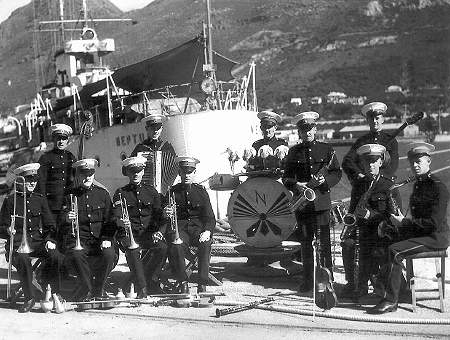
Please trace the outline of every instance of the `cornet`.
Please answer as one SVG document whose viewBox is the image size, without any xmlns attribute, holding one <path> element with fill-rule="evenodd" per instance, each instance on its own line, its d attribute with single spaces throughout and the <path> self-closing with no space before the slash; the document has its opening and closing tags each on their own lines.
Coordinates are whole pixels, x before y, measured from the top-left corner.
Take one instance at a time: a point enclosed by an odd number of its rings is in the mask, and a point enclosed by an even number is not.
<svg viewBox="0 0 450 340">
<path fill-rule="evenodd" d="M 129 238 L 129 242 L 128 249 L 135 249 L 139 247 L 139 246 L 135 241 L 130 221 L 128 212 L 126 199 L 122 197 L 121 193 L 119 193 L 120 204 L 121 208 L 122 215 L 121 220 L 123 221 L 127 238 Z"/>
<path fill-rule="evenodd" d="M 293 197 L 291 201 L 288 206 L 291 212 L 293 213 L 298 210 L 301 210 L 305 208 L 307 204 L 315 200 L 316 196 L 314 190 L 304 185 L 297 185 L 297 189 L 299 190 L 299 194 L 297 196 Z"/>
<path fill-rule="evenodd" d="M 70 194 L 71 205 L 71 209 L 76 215 L 76 216 L 75 220 L 72 220 L 72 234 L 76 239 L 76 243 L 74 248 L 72 249 L 77 250 L 81 250 L 84 248 L 81 246 L 80 237 L 80 232 L 78 216 L 78 211 L 77 196 Z"/>
</svg>

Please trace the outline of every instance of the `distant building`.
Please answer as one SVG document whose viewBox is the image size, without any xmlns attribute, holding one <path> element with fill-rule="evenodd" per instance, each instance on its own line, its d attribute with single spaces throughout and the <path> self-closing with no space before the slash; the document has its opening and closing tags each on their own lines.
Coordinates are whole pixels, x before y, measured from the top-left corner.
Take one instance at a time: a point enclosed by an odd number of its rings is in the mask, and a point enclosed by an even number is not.
<svg viewBox="0 0 450 340">
<path fill-rule="evenodd" d="M 291 99 L 290 103 L 295 105 L 300 106 L 302 105 L 302 99 L 298 97 L 299 98 L 291 98 Z"/>
<path fill-rule="evenodd" d="M 385 91 L 387 93 L 401 92 L 403 91 L 401 86 L 395 85 L 391 85 L 387 87 Z"/>
<path fill-rule="evenodd" d="M 316 138 L 320 140 L 329 139 L 333 138 L 333 135 L 335 131 L 335 129 L 325 129 L 321 130 L 317 130 L 316 137 Z"/>
<path fill-rule="evenodd" d="M 345 93 L 341 92 L 336 92 L 332 91 L 326 96 L 327 100 L 327 103 L 331 103 L 336 104 L 338 103 L 345 98 L 347 98 L 347 96 Z"/>
<path fill-rule="evenodd" d="M 313 105 L 318 105 L 322 104 L 322 97 L 318 96 L 314 96 L 316 97 L 312 97 L 310 100 L 310 103 Z"/>
</svg>

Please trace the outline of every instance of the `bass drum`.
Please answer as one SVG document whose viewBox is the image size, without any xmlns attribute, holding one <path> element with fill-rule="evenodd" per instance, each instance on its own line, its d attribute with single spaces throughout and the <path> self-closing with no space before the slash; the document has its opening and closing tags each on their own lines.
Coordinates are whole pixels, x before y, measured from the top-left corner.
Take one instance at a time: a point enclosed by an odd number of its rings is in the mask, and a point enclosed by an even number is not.
<svg viewBox="0 0 450 340">
<path fill-rule="evenodd" d="M 294 230 L 296 225 L 295 217 L 289 209 L 288 205 L 292 197 L 291 193 L 280 183 L 272 179 L 264 177 L 256 177 L 249 179 L 238 186 L 231 196 L 229 201 L 227 210 L 229 222 L 234 232 L 248 245 L 259 248 L 267 248 L 280 245 L 282 241 L 286 240 Z"/>
</svg>

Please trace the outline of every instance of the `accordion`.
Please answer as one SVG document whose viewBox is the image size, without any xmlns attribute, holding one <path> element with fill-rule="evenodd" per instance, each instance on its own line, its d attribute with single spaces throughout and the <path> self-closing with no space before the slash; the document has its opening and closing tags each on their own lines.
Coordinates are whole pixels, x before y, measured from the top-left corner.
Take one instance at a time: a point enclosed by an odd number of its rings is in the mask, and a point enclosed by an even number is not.
<svg viewBox="0 0 450 340">
<path fill-rule="evenodd" d="M 172 186 L 178 174 L 178 164 L 176 161 L 176 156 L 174 153 L 162 151 L 151 151 L 149 152 L 139 152 L 138 155 L 146 158 L 147 159 L 142 182 L 143 180 L 144 185 L 151 185 L 161 194 L 165 194 L 170 186 Z"/>
</svg>

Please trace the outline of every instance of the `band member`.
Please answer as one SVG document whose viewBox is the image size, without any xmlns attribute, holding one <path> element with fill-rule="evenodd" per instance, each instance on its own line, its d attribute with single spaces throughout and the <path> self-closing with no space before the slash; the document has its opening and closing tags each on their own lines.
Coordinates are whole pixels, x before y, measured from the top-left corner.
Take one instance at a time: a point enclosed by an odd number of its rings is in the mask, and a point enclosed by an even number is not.
<svg viewBox="0 0 450 340">
<path fill-rule="evenodd" d="M 356 151 L 361 160 L 363 177 L 357 179 L 354 183 L 349 211 L 354 222 L 353 230 L 349 235 L 344 235 L 342 246 L 343 262 L 347 283 L 342 293 L 342 297 L 350 297 L 356 300 L 368 293 L 368 281 L 371 276 L 378 273 L 378 266 L 383 263 L 382 253 L 376 251 L 384 246 L 377 234 L 379 224 L 384 221 L 388 221 L 391 213 L 393 213 L 392 194 L 390 188 L 393 184 L 393 180 L 379 173 L 383 163 L 383 155 L 386 151 L 385 147 L 379 144 L 366 144 L 359 147 Z M 358 242 L 358 257 L 355 259 L 355 249 L 356 227 L 359 231 Z M 357 266 L 358 285 L 355 285 L 355 261 Z M 399 197 L 395 196 L 396 202 Z"/>
<path fill-rule="evenodd" d="M 51 210 L 56 220 L 60 212 L 63 204 L 64 190 L 72 185 L 73 179 L 73 171 L 72 164 L 77 160 L 71 152 L 66 149 L 68 145 L 68 140 L 73 131 L 71 127 L 65 124 L 55 124 L 50 127 L 54 144 L 54 148 L 41 156 L 38 161 L 41 165 L 39 173 L 38 191 L 47 198 Z"/>
<path fill-rule="evenodd" d="M 167 251 L 167 246 L 164 239 L 165 225 L 162 220 L 162 211 L 160 195 L 153 187 L 142 184 L 146 159 L 138 156 L 125 159 L 122 163 L 122 173 L 129 178 L 129 183 L 115 192 L 113 200 L 114 214 L 119 230 L 117 239 L 124 253 L 138 291 L 138 298 L 145 298 L 147 293 L 156 294 L 161 293 L 158 282 L 161 271 L 166 259 Z M 143 264 L 140 257 L 142 248 L 152 252 L 148 262 Z M 128 220 L 124 218 L 128 212 Z M 130 229 L 134 238 L 131 238 Z"/>
<path fill-rule="evenodd" d="M 141 122 L 145 123 L 145 127 L 147 132 L 147 136 L 148 138 L 141 143 L 137 144 L 133 151 L 132 150 L 131 156 L 137 156 L 139 152 L 160 151 L 168 152 L 176 154 L 173 147 L 169 142 L 161 140 L 161 135 L 163 128 L 163 124 L 167 119 L 164 115 L 156 114 L 152 114 L 154 115 L 149 115 L 143 118 Z"/>
<path fill-rule="evenodd" d="M 72 164 L 75 171 L 75 186 L 68 191 L 64 199 L 62 224 L 63 246 L 68 264 L 73 266 L 77 274 L 79 282 L 87 293 L 84 298 L 89 299 L 95 296 L 100 297 L 104 296 L 104 285 L 109 274 L 113 270 L 116 255 L 113 243 L 113 239 L 116 228 L 112 220 L 112 204 L 108 192 L 94 183 L 95 169 L 99 162 L 95 159 L 83 159 Z M 95 263 L 88 263 L 88 256 L 96 259 Z M 81 245 L 82 249 L 76 246 Z"/>
<path fill-rule="evenodd" d="M 19 312 L 23 313 L 28 312 L 32 309 L 35 303 L 35 298 L 32 281 L 33 275 L 31 257 L 43 259 L 42 279 L 45 287 L 49 283 L 55 293 L 59 293 L 58 269 L 63 260 L 62 254 L 57 250 L 55 241 L 56 231 L 55 221 L 44 196 L 34 191 L 38 180 L 39 163 L 30 163 L 15 169 L 15 175 L 24 177 L 24 184 L 17 177 L 16 188 L 17 192 L 11 194 L 4 200 L 0 215 L 0 237 L 8 240 L 5 246 L 7 259 L 9 258 L 10 242 L 10 234 L 14 233 L 13 244 L 12 263 L 17 269 L 24 294 L 25 300 L 24 304 L 19 307 Z M 15 219 L 15 228 L 11 230 L 11 218 Z M 22 234 L 25 221 L 26 235 Z M 26 199 L 26 205 L 24 208 L 24 199 Z"/>
<path fill-rule="evenodd" d="M 358 138 L 354 143 L 347 154 L 345 155 L 341 166 L 351 182 L 353 182 L 365 176 L 362 164 L 356 152 L 359 147 L 365 144 L 382 144 L 386 149 L 385 159 L 381 170 L 381 174 L 392 179 L 398 167 L 399 156 L 398 153 L 398 143 L 394 136 L 382 131 L 384 120 L 384 115 L 387 111 L 387 107 L 384 103 L 378 102 L 373 102 L 362 106 L 362 114 L 365 116 L 370 129 L 370 132 Z"/>
<path fill-rule="evenodd" d="M 298 132 L 301 142 L 290 149 L 285 162 L 286 166 L 283 178 L 283 184 L 297 196 L 306 187 L 314 190 L 316 196 L 315 200 L 306 205 L 301 211 L 296 210 L 296 216 L 298 227 L 294 233 L 293 237 L 301 242 L 301 253 L 304 270 L 304 280 L 300 287 L 300 292 L 306 292 L 312 289 L 313 283 L 313 256 L 312 241 L 315 234 L 320 233 L 321 257 L 321 263 L 332 272 L 330 237 L 329 229 L 331 204 L 330 195 L 330 189 L 338 183 L 342 175 L 339 163 L 331 146 L 325 143 L 316 141 L 315 137 L 317 130 L 316 124 L 319 114 L 315 112 L 303 112 L 296 116 Z"/>
<path fill-rule="evenodd" d="M 255 141 L 252 145 L 252 147 L 256 152 L 254 156 L 249 159 L 248 164 L 248 169 L 246 170 L 254 171 L 266 169 L 275 169 L 281 167 L 281 160 L 286 156 L 288 151 L 287 142 L 283 139 L 278 138 L 274 135 L 278 125 L 281 121 L 281 116 L 271 111 L 262 111 L 257 115 L 260 120 L 260 127 L 263 137 L 262 139 Z"/>
<path fill-rule="evenodd" d="M 196 169 L 196 165 L 200 162 L 196 158 L 184 156 L 182 157 L 176 157 L 179 165 L 179 174 L 181 178 L 181 183 L 177 184 L 171 188 L 167 195 L 173 195 L 176 206 L 176 217 L 179 235 L 181 243 L 172 236 L 169 245 L 169 259 L 176 272 L 177 279 L 181 284 L 181 292 L 188 292 L 187 277 L 185 270 L 184 254 L 188 252 L 187 248 L 191 245 L 198 247 L 198 261 L 199 271 L 198 292 L 204 292 L 208 283 L 208 279 L 212 238 L 212 233 L 216 222 L 208 194 L 202 186 L 193 182 Z M 164 210 L 166 215 L 171 219 L 171 230 L 174 234 L 173 226 L 174 210 L 170 203 Z"/>
<path fill-rule="evenodd" d="M 391 215 L 391 220 L 397 228 L 398 232 L 395 243 L 389 246 L 389 263 L 384 268 L 384 280 L 386 291 L 384 298 L 375 306 L 367 311 L 373 314 L 379 314 L 396 311 L 402 279 L 402 260 L 407 256 L 422 252 L 446 249 L 449 245 L 449 228 L 446 217 L 449 198 L 449 192 L 445 184 L 436 176 L 430 173 L 431 158 L 430 153 L 436 148 L 432 145 L 424 142 L 411 143 L 407 156 L 411 169 L 416 176 L 416 181 L 410 199 L 410 205 L 411 217 L 405 217 L 401 212 Z"/>
</svg>

